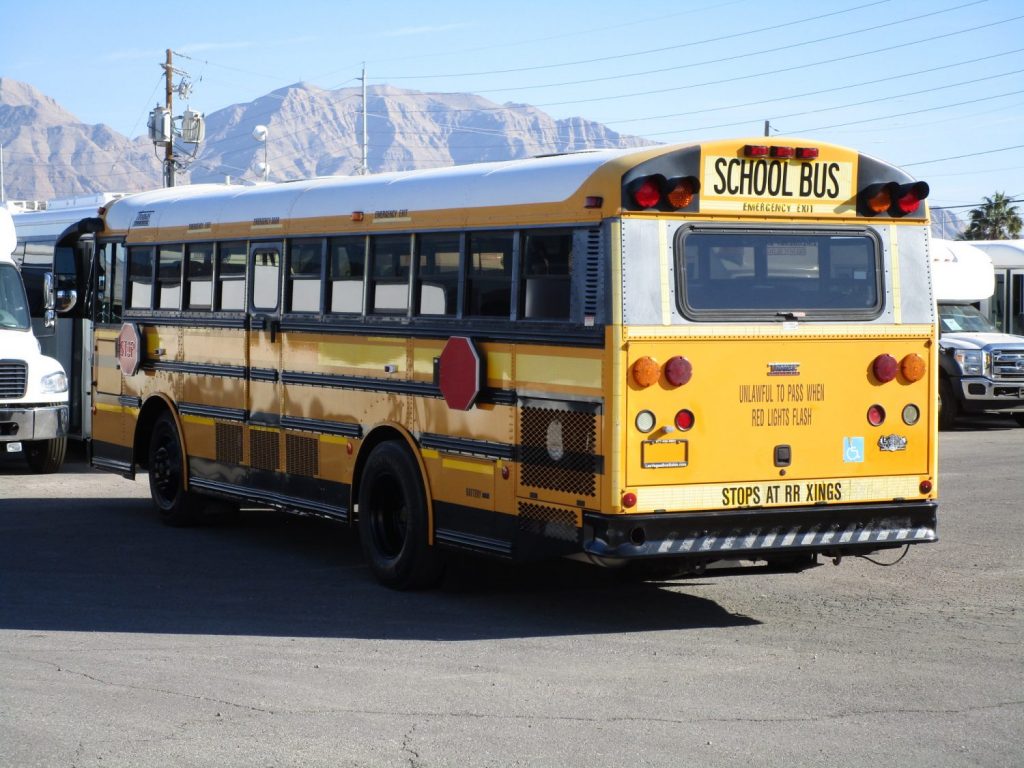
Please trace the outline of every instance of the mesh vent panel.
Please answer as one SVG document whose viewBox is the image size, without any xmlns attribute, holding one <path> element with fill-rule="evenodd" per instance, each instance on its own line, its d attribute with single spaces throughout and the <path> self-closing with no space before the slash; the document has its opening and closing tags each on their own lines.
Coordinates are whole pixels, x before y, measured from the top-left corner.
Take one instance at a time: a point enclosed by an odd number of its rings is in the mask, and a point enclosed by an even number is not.
<svg viewBox="0 0 1024 768">
<path fill-rule="evenodd" d="M 319 443 L 318 439 L 286 434 L 286 457 L 288 473 L 310 477 L 315 477 L 319 471 L 318 461 Z"/>
<path fill-rule="evenodd" d="M 274 471 L 279 470 L 280 460 L 280 450 L 279 433 L 260 430 L 250 430 L 250 464 L 253 468 Z"/>
<path fill-rule="evenodd" d="M 592 413 L 577 411 L 524 406 L 520 411 L 521 427 L 521 482 L 523 486 L 541 488 L 583 496 L 593 497 L 596 493 L 597 458 L 594 454 L 596 443 L 596 416 Z"/>
<path fill-rule="evenodd" d="M 519 502 L 519 529 L 525 532 L 565 541 L 573 542 L 577 540 L 578 527 L 577 523 L 578 514 L 571 510 L 523 502 Z"/>
<path fill-rule="evenodd" d="M 601 232 L 595 229 L 587 231 L 587 241 L 585 267 L 584 313 L 591 316 L 598 314 L 599 300 L 600 260 Z"/>
<path fill-rule="evenodd" d="M 243 430 L 242 425 L 216 423 L 216 458 L 219 463 L 238 465 L 242 464 Z"/>
</svg>

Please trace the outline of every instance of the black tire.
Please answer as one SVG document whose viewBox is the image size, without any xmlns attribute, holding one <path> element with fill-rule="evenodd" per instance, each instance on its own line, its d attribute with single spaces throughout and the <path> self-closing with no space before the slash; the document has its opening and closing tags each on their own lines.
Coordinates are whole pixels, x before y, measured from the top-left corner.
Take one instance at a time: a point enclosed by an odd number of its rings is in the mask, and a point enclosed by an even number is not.
<svg viewBox="0 0 1024 768">
<path fill-rule="evenodd" d="M 944 378 L 940 378 L 939 382 L 938 411 L 938 425 L 940 430 L 949 430 L 953 428 L 957 415 L 958 407 L 953 395 L 952 387 L 948 379 Z"/>
<path fill-rule="evenodd" d="M 195 525 L 199 522 L 201 501 L 185 489 L 185 460 L 176 424 L 169 413 L 164 413 L 156 421 L 151 435 L 148 459 L 149 482 L 152 500 L 163 523 L 176 527 Z"/>
<path fill-rule="evenodd" d="M 1017 412 L 1012 414 L 1013 418 L 1019 426 L 1024 427 L 1024 412 Z"/>
<path fill-rule="evenodd" d="M 54 473 L 60 469 L 66 457 L 67 441 L 65 437 L 26 442 L 25 455 L 28 465 L 33 472 L 41 474 Z"/>
<path fill-rule="evenodd" d="M 424 588 L 436 585 L 442 573 L 442 561 L 436 549 L 428 544 L 428 521 L 426 500 L 418 466 L 410 452 L 398 442 L 383 442 L 373 449 L 362 472 L 358 495 L 359 529 L 364 552 L 374 576 L 384 585 L 400 590 Z"/>
</svg>

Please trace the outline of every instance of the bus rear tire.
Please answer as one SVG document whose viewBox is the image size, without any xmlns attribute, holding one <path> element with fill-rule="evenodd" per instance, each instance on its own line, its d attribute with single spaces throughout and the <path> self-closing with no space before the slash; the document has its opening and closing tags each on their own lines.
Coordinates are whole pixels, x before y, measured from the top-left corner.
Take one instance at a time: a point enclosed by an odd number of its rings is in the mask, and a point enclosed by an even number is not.
<svg viewBox="0 0 1024 768">
<path fill-rule="evenodd" d="M 30 468 L 33 472 L 41 474 L 54 473 L 60 469 L 66 457 L 67 441 L 66 437 L 26 442 L 25 457 Z"/>
<path fill-rule="evenodd" d="M 442 573 L 442 562 L 437 550 L 428 543 L 428 519 L 425 493 L 418 466 L 410 452 L 398 442 L 388 441 L 373 448 L 361 475 L 358 497 L 360 539 L 371 570 L 376 578 L 386 586 L 400 590 L 424 588 L 436 585 Z"/>
<path fill-rule="evenodd" d="M 150 440 L 148 462 L 149 482 L 152 500 L 163 523 L 175 527 L 191 526 L 199 522 L 199 501 L 194 494 L 185 489 L 185 467 L 184 454 L 176 424 L 169 413 L 163 413 L 155 422 Z"/>
</svg>

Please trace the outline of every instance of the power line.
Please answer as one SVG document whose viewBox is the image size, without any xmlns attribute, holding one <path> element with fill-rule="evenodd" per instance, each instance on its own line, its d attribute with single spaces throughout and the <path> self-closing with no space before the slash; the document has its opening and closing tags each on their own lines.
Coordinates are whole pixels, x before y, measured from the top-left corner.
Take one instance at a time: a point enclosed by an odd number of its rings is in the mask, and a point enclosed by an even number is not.
<svg viewBox="0 0 1024 768">
<path fill-rule="evenodd" d="M 388 82 L 399 80 L 414 80 L 487 76 L 551 69 L 621 60 L 627 58 L 667 52 L 709 43 L 717 43 L 723 41 L 785 28 L 791 28 L 797 24 L 808 23 L 890 2 L 887 0 L 876 0 L 876 1 L 812 17 L 802 17 L 796 20 L 750 30 L 663 47 L 628 53 L 560 63 L 486 71 L 440 74 L 385 76 L 373 79 Z M 974 5 L 989 0 L 976 0 L 966 5 Z"/>
</svg>

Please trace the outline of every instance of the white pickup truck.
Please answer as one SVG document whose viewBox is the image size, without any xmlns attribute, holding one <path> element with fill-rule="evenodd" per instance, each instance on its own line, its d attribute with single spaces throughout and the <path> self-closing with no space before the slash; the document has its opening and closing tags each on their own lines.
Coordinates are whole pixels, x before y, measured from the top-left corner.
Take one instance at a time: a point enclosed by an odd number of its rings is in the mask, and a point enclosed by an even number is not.
<svg viewBox="0 0 1024 768">
<path fill-rule="evenodd" d="M 42 473 L 55 472 L 60 468 L 65 458 L 68 423 L 68 384 L 65 372 L 57 360 L 41 354 L 39 343 L 32 332 L 28 300 L 21 275 L 12 257 L 16 242 L 14 225 L 6 208 L 0 207 L 0 451 L 7 453 L 23 453 L 31 470 Z M 47 289 L 51 307 L 53 288 L 50 280 Z"/>
</svg>

